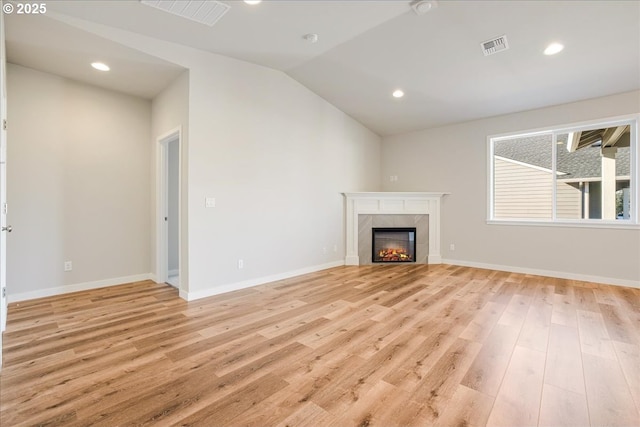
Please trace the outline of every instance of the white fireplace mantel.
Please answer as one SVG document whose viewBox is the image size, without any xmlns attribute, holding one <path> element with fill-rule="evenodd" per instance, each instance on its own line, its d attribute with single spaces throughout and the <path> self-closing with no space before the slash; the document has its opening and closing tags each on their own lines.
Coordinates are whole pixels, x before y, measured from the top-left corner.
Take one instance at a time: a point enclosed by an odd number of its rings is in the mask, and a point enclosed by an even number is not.
<svg viewBox="0 0 640 427">
<path fill-rule="evenodd" d="M 358 246 L 358 215 L 362 214 L 395 215 L 399 214 L 416 215 L 425 214 L 429 216 L 429 245 L 428 264 L 441 264 L 441 252 L 440 223 L 441 197 L 451 193 L 437 192 L 356 192 L 354 193 L 343 193 L 346 199 L 346 250 L 345 265 L 359 265 Z"/>
</svg>

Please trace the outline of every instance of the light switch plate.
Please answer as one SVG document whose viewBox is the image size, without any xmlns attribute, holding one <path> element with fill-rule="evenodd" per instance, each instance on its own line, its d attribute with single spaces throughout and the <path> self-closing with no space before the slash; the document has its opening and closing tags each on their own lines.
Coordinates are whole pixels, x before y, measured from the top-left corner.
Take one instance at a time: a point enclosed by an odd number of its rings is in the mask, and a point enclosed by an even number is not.
<svg viewBox="0 0 640 427">
<path fill-rule="evenodd" d="M 211 197 L 206 197 L 205 200 L 205 207 L 208 208 L 213 208 L 216 206 L 216 202 L 215 198 Z"/>
</svg>

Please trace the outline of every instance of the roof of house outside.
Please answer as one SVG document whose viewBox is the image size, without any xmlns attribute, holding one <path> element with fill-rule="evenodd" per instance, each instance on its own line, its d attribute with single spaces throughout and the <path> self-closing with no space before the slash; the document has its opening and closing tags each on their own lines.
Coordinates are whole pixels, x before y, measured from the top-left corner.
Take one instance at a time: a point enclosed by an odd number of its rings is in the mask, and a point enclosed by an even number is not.
<svg viewBox="0 0 640 427">
<path fill-rule="evenodd" d="M 591 146 L 579 149 L 573 152 L 568 152 L 566 148 L 568 137 L 566 133 L 557 136 L 557 172 L 563 174 L 557 178 L 566 181 L 578 181 L 584 179 L 601 178 L 601 161 L 600 146 Z M 531 136 L 498 141 L 494 142 L 494 155 L 531 165 L 552 170 L 552 138 L 551 133 Z M 616 155 L 616 176 L 630 176 L 630 147 L 618 147 Z"/>
</svg>

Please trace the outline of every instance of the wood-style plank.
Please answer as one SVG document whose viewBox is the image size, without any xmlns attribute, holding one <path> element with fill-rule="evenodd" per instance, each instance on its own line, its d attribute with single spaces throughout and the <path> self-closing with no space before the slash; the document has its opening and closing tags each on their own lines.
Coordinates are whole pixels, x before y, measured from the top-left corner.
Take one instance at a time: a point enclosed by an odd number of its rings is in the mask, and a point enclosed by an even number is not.
<svg viewBox="0 0 640 427">
<path fill-rule="evenodd" d="M 548 343 L 551 324 L 552 310 L 552 304 L 548 303 L 543 300 L 536 299 L 530 304 L 518 341 L 518 345 L 542 352 L 546 352 Z"/>
<path fill-rule="evenodd" d="M 584 395 L 585 391 L 581 349 L 579 336 L 576 328 L 575 328 L 555 324 L 551 325 L 547 355 L 547 366 L 545 371 L 544 382 L 550 385 L 579 394 Z"/>
<path fill-rule="evenodd" d="M 621 368 L 637 407 L 640 411 L 640 346 L 615 341 L 613 342 L 620 365 Z"/>
<path fill-rule="evenodd" d="M 545 353 L 523 347 L 516 346 L 490 415 L 487 421 L 487 426 L 502 426 L 506 427 L 515 426 L 537 426 L 538 421 L 545 362 Z"/>
<path fill-rule="evenodd" d="M 640 415 L 632 397 L 627 380 L 619 364 L 614 360 L 583 353 L 583 360 L 585 381 L 590 419 L 593 426 L 633 426 L 640 425 Z"/>
<path fill-rule="evenodd" d="M 602 314 L 597 312 L 578 310 L 578 327 L 582 352 L 596 356 L 616 360 L 615 351 L 604 321 Z"/>
<path fill-rule="evenodd" d="M 540 411 L 539 426 L 581 427 L 590 425 L 589 414 L 585 395 L 576 393 L 548 384 L 544 384 Z"/>
<path fill-rule="evenodd" d="M 492 409 L 494 401 L 492 397 L 486 395 L 464 386 L 460 385 L 456 389 L 445 409 L 435 422 L 435 426 L 445 427 L 452 426 L 481 426 L 486 425 L 487 420 Z"/>
<path fill-rule="evenodd" d="M 4 342 L 4 364 L 0 377 L 0 425 L 110 426 L 115 425 L 376 426 L 590 425 L 640 425 L 640 289 L 456 266 L 403 264 L 390 266 L 339 267 L 191 302 L 182 301 L 174 288 L 146 281 L 10 304 Z"/>
<path fill-rule="evenodd" d="M 486 394 L 495 397 L 497 394 L 510 361 L 520 331 L 519 329 L 501 325 L 496 325 L 493 329 L 491 333 L 484 342 L 478 355 L 462 380 L 461 384 L 475 390 Z"/>
</svg>

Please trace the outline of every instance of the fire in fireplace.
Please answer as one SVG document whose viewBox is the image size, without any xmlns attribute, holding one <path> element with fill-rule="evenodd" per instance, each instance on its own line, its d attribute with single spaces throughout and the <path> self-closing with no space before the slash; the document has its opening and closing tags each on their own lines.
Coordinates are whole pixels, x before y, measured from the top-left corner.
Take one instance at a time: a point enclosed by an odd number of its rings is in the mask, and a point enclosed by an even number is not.
<svg viewBox="0 0 640 427">
<path fill-rule="evenodd" d="M 373 240 L 372 247 L 372 262 L 379 263 L 415 262 L 416 256 L 416 228 L 372 228 L 372 235 Z"/>
</svg>

